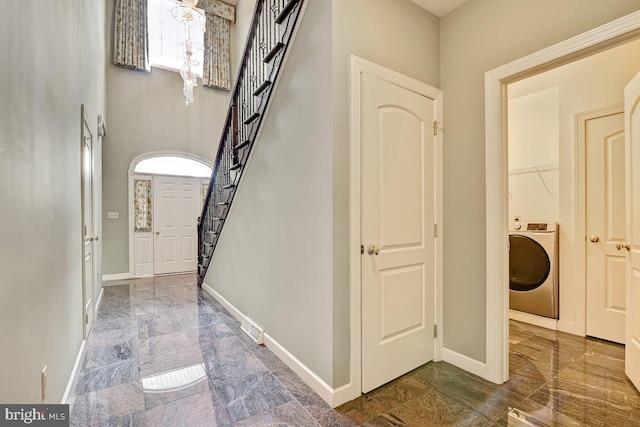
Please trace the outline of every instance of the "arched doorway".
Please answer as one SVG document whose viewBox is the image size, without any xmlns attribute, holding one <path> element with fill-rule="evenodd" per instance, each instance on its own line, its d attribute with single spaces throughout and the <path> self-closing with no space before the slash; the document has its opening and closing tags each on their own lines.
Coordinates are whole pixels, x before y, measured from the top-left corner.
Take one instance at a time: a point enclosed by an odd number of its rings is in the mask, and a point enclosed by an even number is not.
<svg viewBox="0 0 640 427">
<path fill-rule="evenodd" d="M 200 214 L 212 171 L 212 166 L 209 161 L 199 156 L 188 153 L 163 151 L 146 153 L 133 159 L 129 168 L 129 257 L 130 269 L 134 277 L 144 277 L 162 274 L 173 274 L 197 271 L 197 219 Z"/>
</svg>

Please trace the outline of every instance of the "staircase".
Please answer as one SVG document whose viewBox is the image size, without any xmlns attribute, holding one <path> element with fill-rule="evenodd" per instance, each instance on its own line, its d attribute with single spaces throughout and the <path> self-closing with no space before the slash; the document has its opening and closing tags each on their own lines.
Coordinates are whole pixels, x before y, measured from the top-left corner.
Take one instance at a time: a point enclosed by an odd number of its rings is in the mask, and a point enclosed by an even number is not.
<svg viewBox="0 0 640 427">
<path fill-rule="evenodd" d="M 305 0 L 258 0 L 255 9 L 244 52 L 227 115 L 202 213 L 198 221 L 198 286 L 202 285 L 247 162 L 258 135 L 281 69 Z"/>
</svg>

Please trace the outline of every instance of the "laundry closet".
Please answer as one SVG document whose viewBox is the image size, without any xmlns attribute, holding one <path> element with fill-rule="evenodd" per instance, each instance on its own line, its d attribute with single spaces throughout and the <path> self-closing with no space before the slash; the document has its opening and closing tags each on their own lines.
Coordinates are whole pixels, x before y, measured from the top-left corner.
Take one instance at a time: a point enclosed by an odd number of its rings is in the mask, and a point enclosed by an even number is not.
<svg viewBox="0 0 640 427">
<path fill-rule="evenodd" d="M 625 307 L 625 144 L 623 104 L 625 86 L 640 69 L 640 41 L 632 41 L 583 59 L 508 85 L 508 149 L 509 171 L 508 181 L 510 262 L 510 318 L 544 327 L 581 335 L 587 335 L 617 342 L 624 342 Z"/>
</svg>

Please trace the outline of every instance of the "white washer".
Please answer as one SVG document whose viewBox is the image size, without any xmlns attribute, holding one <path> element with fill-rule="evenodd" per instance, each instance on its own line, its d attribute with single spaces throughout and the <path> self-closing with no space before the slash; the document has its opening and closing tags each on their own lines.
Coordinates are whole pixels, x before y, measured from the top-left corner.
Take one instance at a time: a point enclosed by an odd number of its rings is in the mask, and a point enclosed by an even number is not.
<svg viewBox="0 0 640 427">
<path fill-rule="evenodd" d="M 517 310 L 551 318 L 558 319 L 558 227 L 556 223 L 512 222 L 509 226 L 509 241 L 510 245 L 509 258 L 510 309 Z"/>
</svg>

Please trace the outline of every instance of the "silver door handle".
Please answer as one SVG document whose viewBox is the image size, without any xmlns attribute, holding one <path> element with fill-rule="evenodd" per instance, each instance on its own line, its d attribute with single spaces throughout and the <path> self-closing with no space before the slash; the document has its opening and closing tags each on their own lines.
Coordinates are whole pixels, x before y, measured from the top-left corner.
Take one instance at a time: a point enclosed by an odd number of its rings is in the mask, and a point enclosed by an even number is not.
<svg viewBox="0 0 640 427">
<path fill-rule="evenodd" d="M 376 245 L 370 244 L 367 249 L 367 253 L 370 255 L 378 255 L 380 252 L 380 248 Z"/>
<path fill-rule="evenodd" d="M 160 234 L 160 231 L 156 231 L 155 234 L 158 235 Z"/>
<path fill-rule="evenodd" d="M 590 239 L 591 242 L 596 243 L 599 241 L 599 237 L 596 235 L 591 235 L 589 239 Z"/>
<path fill-rule="evenodd" d="M 100 238 L 96 235 L 94 236 L 92 236 L 91 239 L 93 241 L 98 241 L 99 239 Z"/>
<path fill-rule="evenodd" d="M 630 251 L 630 243 L 625 241 L 619 241 L 617 242 L 616 243 L 616 247 L 618 250 L 627 249 L 625 250 Z"/>
</svg>

